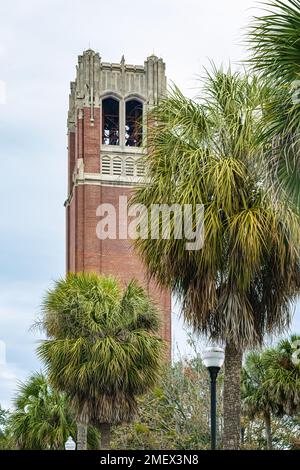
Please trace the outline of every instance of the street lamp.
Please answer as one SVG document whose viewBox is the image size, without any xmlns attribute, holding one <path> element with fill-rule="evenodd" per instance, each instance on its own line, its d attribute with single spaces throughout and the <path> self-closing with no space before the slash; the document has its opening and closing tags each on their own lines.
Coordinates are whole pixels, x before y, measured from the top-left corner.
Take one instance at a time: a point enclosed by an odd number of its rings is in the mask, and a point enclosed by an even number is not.
<svg viewBox="0 0 300 470">
<path fill-rule="evenodd" d="M 214 450 L 216 449 L 216 381 L 219 371 L 223 364 L 225 355 L 223 349 L 219 347 L 210 347 L 205 349 L 202 355 L 202 359 L 204 364 L 209 372 L 211 381 L 210 382 L 211 407 L 210 411 L 211 421 L 210 419 L 211 431 L 211 449 Z"/>
<path fill-rule="evenodd" d="M 70 435 L 65 443 L 65 450 L 75 450 L 76 448 L 76 444 L 74 440 L 73 440 L 71 436 Z"/>
</svg>

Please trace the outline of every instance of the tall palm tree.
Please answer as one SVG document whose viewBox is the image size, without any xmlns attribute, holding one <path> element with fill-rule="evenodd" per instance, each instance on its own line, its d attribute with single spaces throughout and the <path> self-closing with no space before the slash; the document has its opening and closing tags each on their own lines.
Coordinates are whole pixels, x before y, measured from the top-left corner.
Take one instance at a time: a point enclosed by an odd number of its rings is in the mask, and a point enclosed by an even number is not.
<svg viewBox="0 0 300 470">
<path fill-rule="evenodd" d="M 267 100 L 265 108 L 265 136 L 268 141 L 273 136 L 273 143 L 268 156 L 269 167 L 274 182 L 278 189 L 284 190 L 280 194 L 285 196 L 300 210 L 300 118 L 300 48 L 299 39 L 300 17 L 300 0 L 270 0 L 266 2 L 262 2 L 266 10 L 262 16 L 255 18 L 249 30 L 248 40 L 252 55 L 249 62 L 257 73 L 272 84 L 272 93 Z"/>
<path fill-rule="evenodd" d="M 143 204 L 150 210 L 153 204 L 190 204 L 194 223 L 198 212 L 197 204 L 204 204 L 205 248 L 192 251 L 186 249 L 187 236 L 182 238 L 165 236 L 162 218 L 157 222 L 160 232 L 158 239 L 142 236 L 137 240 L 136 247 L 152 275 L 163 285 L 168 285 L 182 297 L 184 318 L 199 332 L 208 335 L 211 339 L 226 342 L 224 394 L 224 430 L 223 443 L 225 448 L 238 448 L 240 424 L 240 374 L 242 363 L 242 353 L 245 348 L 261 343 L 265 333 L 282 330 L 290 321 L 289 306 L 299 288 L 298 217 L 288 208 L 284 208 L 265 187 L 260 163 L 263 150 L 260 137 L 262 116 L 261 105 L 264 101 L 265 91 L 256 78 L 250 79 L 246 76 L 214 69 L 204 80 L 201 103 L 188 99 L 176 88 L 152 111 L 151 122 L 156 122 L 148 130 L 148 155 L 145 163 L 148 170 L 149 184 L 137 190 L 133 202 Z M 173 213 L 171 217 L 172 227 L 184 222 Z"/>
<path fill-rule="evenodd" d="M 10 435 L 12 435 L 19 449 L 31 449 L 44 450 L 51 449 L 55 450 L 64 449 L 64 445 L 69 435 L 75 435 L 76 426 L 73 415 L 70 410 L 70 404 L 66 394 L 55 391 L 50 387 L 46 378 L 42 373 L 35 373 L 25 382 L 20 384 L 14 403 L 14 410 L 9 417 L 8 430 Z M 96 448 L 98 437 L 96 430 L 89 429 L 89 443 L 92 448 Z"/>
<path fill-rule="evenodd" d="M 299 336 L 294 335 L 289 339 L 285 339 L 279 342 L 278 346 L 274 348 L 268 348 L 260 353 L 256 352 L 250 353 L 247 357 L 244 365 L 242 377 L 242 396 L 246 411 L 250 419 L 260 415 L 263 417 L 265 424 L 267 448 L 272 450 L 272 436 L 271 421 L 272 415 L 279 417 L 286 415 L 292 416 L 299 412 L 300 408 L 300 365 L 293 361 L 293 356 L 294 350 L 292 346 L 293 342 L 299 340 Z"/>
<path fill-rule="evenodd" d="M 56 282 L 55 287 L 47 293 L 44 299 L 42 325 L 48 337 L 38 348 L 38 355 L 45 362 L 51 384 L 58 389 L 66 392 L 71 399 L 78 418 L 78 449 L 86 449 L 86 425 L 89 423 L 99 428 L 101 433 L 101 448 L 109 448 L 111 425 L 131 420 L 137 409 L 136 397 L 149 389 L 158 378 L 162 351 L 162 342 L 156 335 L 159 325 L 157 311 L 142 288 L 132 281 L 123 291 L 115 279 L 108 277 L 102 277 L 92 273 L 71 273 L 64 279 Z"/>
</svg>

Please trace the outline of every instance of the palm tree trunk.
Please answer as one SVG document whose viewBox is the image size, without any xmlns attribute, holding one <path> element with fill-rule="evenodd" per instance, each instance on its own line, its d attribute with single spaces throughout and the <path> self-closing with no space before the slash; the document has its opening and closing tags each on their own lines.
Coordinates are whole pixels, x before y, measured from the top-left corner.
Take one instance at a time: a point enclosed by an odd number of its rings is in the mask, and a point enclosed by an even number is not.
<svg viewBox="0 0 300 470">
<path fill-rule="evenodd" d="M 77 450 L 87 450 L 87 424 L 77 421 Z"/>
<path fill-rule="evenodd" d="M 241 387 L 240 382 L 241 378 L 242 358 L 242 351 L 240 350 L 232 344 L 226 342 L 225 355 L 224 391 L 223 398 L 224 426 L 223 443 L 223 448 L 226 450 L 238 450 L 240 446 L 241 418 Z"/>
<path fill-rule="evenodd" d="M 109 450 L 110 449 L 111 431 L 111 425 L 108 423 L 101 423 L 99 427 L 101 435 L 101 439 L 100 444 L 101 449 L 105 450 Z"/>
<path fill-rule="evenodd" d="M 272 438 L 271 419 L 271 415 L 269 412 L 265 412 L 264 415 L 265 431 L 266 435 L 267 447 L 268 450 L 272 450 Z"/>
</svg>

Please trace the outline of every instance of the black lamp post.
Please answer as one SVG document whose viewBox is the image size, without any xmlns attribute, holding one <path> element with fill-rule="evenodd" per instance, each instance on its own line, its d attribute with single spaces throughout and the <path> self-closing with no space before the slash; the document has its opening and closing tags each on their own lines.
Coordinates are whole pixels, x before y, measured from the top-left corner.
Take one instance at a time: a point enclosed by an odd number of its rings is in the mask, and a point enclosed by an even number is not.
<svg viewBox="0 0 300 470">
<path fill-rule="evenodd" d="M 207 368 L 210 376 L 210 386 L 211 404 L 210 411 L 211 441 L 211 449 L 214 450 L 216 449 L 216 384 L 217 376 L 223 364 L 224 360 L 224 349 L 217 347 L 210 347 L 206 348 L 202 355 L 202 359 L 204 364 Z"/>
</svg>

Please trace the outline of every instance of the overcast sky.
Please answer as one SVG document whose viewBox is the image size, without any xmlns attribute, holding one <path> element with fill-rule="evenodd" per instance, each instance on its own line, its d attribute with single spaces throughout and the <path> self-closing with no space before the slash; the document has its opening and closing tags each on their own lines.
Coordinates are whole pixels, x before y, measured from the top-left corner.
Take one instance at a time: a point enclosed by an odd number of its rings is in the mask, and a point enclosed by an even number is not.
<svg viewBox="0 0 300 470">
<path fill-rule="evenodd" d="M 9 406 L 18 379 L 23 380 L 31 371 L 41 368 L 33 352 L 40 336 L 28 331 L 39 310 L 42 295 L 53 279 L 63 275 L 65 263 L 65 224 L 63 203 L 66 196 L 66 121 L 70 80 L 74 79 L 78 54 L 90 47 L 99 52 L 105 62 L 118 62 L 124 53 L 127 63 L 142 64 L 146 57 L 154 52 L 165 60 L 168 78 L 180 86 L 185 93 L 191 96 L 196 94 L 196 77 L 200 75 L 203 67 L 209 65 L 208 57 L 218 64 L 228 64 L 229 60 L 236 66 L 246 55 L 242 39 L 243 31 L 252 16 L 258 13 L 255 0 L 133 0 L 129 1 L 87 0 L 11 0 L 1 2 L 0 11 L 0 158 L 1 171 L 0 196 L 1 211 L 0 218 L 0 387 L 0 404 Z M 176 320 L 175 339 L 184 354 L 187 348 Z M 6 346 L 6 362 L 4 351 Z"/>
</svg>

